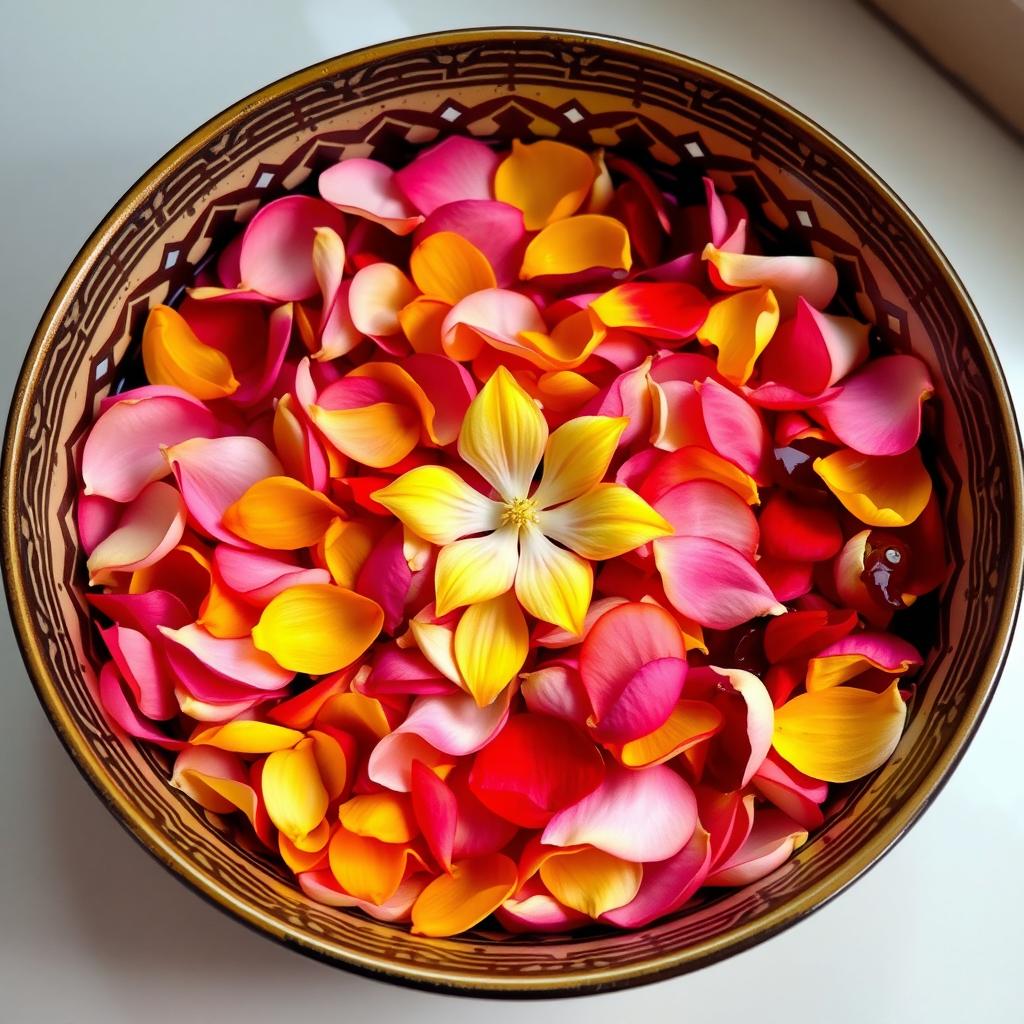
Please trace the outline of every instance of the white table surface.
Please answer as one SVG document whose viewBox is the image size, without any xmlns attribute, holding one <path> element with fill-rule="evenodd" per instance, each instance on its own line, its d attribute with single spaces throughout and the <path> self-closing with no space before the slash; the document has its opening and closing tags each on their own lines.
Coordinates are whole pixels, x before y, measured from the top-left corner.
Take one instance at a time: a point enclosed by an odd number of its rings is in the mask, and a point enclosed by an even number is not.
<svg viewBox="0 0 1024 1024">
<path fill-rule="evenodd" d="M 838 1023 L 1020 1021 L 1019 985 L 1024 909 L 1024 813 L 1021 808 L 1020 757 L 1024 712 L 1024 647 L 1019 640 L 986 720 L 953 779 L 909 837 L 853 889 L 800 925 L 754 949 L 696 974 L 632 991 L 547 1004 L 491 1003 L 420 993 L 358 978 L 298 956 L 241 927 L 186 890 L 133 842 L 93 796 L 52 733 L 28 682 L 6 616 L 0 616 L 0 1016 L 3 1022 L 217 1022 L 401 1020 L 504 1023 L 528 1014 L 569 1022 L 660 1020 L 790 1022 L 808 1018 Z M 149 0 L 0 0 L 0 407 L 6 408 L 18 367 L 44 304 L 85 237 L 125 189 L 178 139 L 245 93 L 313 61 L 387 38 L 455 26 L 519 24 L 594 30 L 649 41 L 696 56 L 757 82 L 828 127 L 888 180 L 929 228 L 963 278 L 991 332 L 1016 395 L 1024 389 L 1024 339 L 1021 334 L 1024 152 L 862 8 L 839 0 L 589 0 L 454 3 L 440 0 L 220 0 L 164 2 Z"/>
</svg>

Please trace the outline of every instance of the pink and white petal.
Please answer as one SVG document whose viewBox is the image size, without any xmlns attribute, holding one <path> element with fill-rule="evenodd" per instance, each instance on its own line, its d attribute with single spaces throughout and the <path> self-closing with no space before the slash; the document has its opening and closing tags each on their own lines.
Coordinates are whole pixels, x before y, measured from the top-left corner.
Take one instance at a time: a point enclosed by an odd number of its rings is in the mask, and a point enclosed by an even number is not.
<svg viewBox="0 0 1024 1024">
<path fill-rule="evenodd" d="M 410 234 L 423 220 L 399 188 L 395 179 L 395 172 L 382 163 L 367 158 L 347 158 L 321 173 L 318 184 L 320 194 L 328 203 L 342 211 L 366 218 L 399 235 Z"/>
<path fill-rule="evenodd" d="M 260 441 L 253 437 L 235 436 L 210 439 L 198 437 L 180 443 L 166 449 L 165 455 L 177 481 L 192 521 L 209 536 L 238 545 L 243 543 L 222 525 L 223 514 L 254 484 L 267 477 L 283 475 L 284 471 L 276 456 Z"/>
<path fill-rule="evenodd" d="M 242 289 L 250 289 L 279 302 L 299 301 L 317 294 L 318 286 L 313 263 L 313 251 L 316 228 L 330 228 L 340 235 L 345 232 L 344 218 L 330 205 L 316 198 L 299 195 L 289 195 L 274 201 L 259 209 L 245 229 L 239 252 L 239 270 Z"/>
<path fill-rule="evenodd" d="M 491 200 L 493 196 L 493 178 L 500 159 L 496 153 L 480 141 L 462 136 L 451 136 L 420 152 L 413 161 L 394 174 L 394 182 L 398 189 L 421 214 L 428 215 L 446 204 L 468 200 Z"/>
<path fill-rule="evenodd" d="M 673 486 L 653 503 L 653 508 L 674 527 L 677 536 L 692 536 L 710 538 L 721 542 L 749 557 L 753 557 L 759 544 L 760 531 L 758 522 L 749 505 L 732 490 L 717 482 L 709 480 L 693 480 Z"/>
<path fill-rule="evenodd" d="M 442 674 L 416 649 L 403 649 L 396 647 L 385 647 L 374 660 L 369 676 L 360 681 L 358 677 L 352 683 L 353 690 L 380 699 L 398 694 L 415 696 L 432 695 L 450 695 L 456 692 L 457 686 Z"/>
<path fill-rule="evenodd" d="M 838 272 L 829 260 L 813 256 L 764 256 L 720 251 L 710 244 L 703 250 L 703 257 L 710 265 L 710 274 L 714 285 L 730 290 L 762 286 L 771 287 L 784 314 L 792 314 L 798 298 L 803 297 L 812 306 L 822 310 L 830 302 L 838 287 Z"/>
<path fill-rule="evenodd" d="M 583 726 L 591 713 L 590 702 L 576 668 L 570 664 L 556 662 L 542 666 L 522 676 L 521 693 L 528 709 L 533 712 L 552 716 Z"/>
<path fill-rule="evenodd" d="M 175 717 L 178 710 L 172 691 L 172 684 L 164 662 L 150 639 L 138 631 L 117 625 L 99 631 L 122 677 L 130 688 L 140 712 L 148 719 L 162 721 Z"/>
<path fill-rule="evenodd" d="M 769 449 L 769 439 L 760 413 L 741 396 L 710 377 L 699 386 L 704 422 L 712 447 L 720 454 L 760 483 L 767 482 L 767 461 Z"/>
<path fill-rule="evenodd" d="M 723 715 L 723 725 L 712 741 L 704 769 L 711 782 L 723 791 L 740 790 L 747 785 L 764 761 L 771 748 L 774 725 L 774 706 L 764 683 L 752 673 L 740 669 L 708 667 L 694 670 L 694 676 L 710 682 L 709 698 Z"/>
<path fill-rule="evenodd" d="M 103 410 L 89 432 L 82 454 L 82 478 L 85 496 L 102 496 L 122 503 L 133 500 L 148 483 L 166 476 L 169 470 L 162 449 L 193 438 L 217 438 L 224 430 L 202 403 L 183 392 L 170 388 L 161 388 L 160 393 L 137 397 L 123 396 Z"/>
<path fill-rule="evenodd" d="M 442 323 L 441 332 L 445 350 L 452 359 L 473 358 L 483 342 L 500 347 L 504 350 L 522 354 L 528 350 L 517 340 L 520 333 L 526 332 L 547 333 L 547 327 L 536 304 L 527 295 L 500 288 L 492 288 L 472 293 L 452 307 Z"/>
<path fill-rule="evenodd" d="M 887 456 L 902 454 L 916 445 L 921 431 L 921 403 L 935 391 L 928 369 L 920 359 L 907 355 L 892 355 L 874 359 L 843 383 L 838 395 L 819 406 L 817 410 L 829 428 L 843 444 L 865 455 Z"/>
<path fill-rule="evenodd" d="M 357 271 L 351 281 L 348 293 L 349 316 L 357 332 L 377 338 L 393 335 L 402 331 L 398 312 L 416 297 L 416 288 L 400 268 L 390 263 L 378 262 L 364 267 Z"/>
<path fill-rule="evenodd" d="M 110 499 L 95 495 L 80 495 L 76 505 L 76 525 L 80 543 L 87 556 L 116 528 L 123 511 L 122 505 Z"/>
<path fill-rule="evenodd" d="M 129 697 L 125 686 L 114 662 L 106 662 L 100 670 L 98 682 L 98 689 L 100 702 L 114 723 L 128 735 L 152 743 L 169 750 L 179 750 L 187 746 L 186 742 L 168 736 L 155 727 L 150 720 L 142 715 Z"/>
<path fill-rule="evenodd" d="M 580 642 L 589 632 L 598 619 L 611 609 L 627 602 L 626 598 L 618 596 L 609 596 L 593 600 L 586 614 L 582 635 L 571 633 L 560 627 L 545 623 L 538 623 L 534 630 L 531 640 L 532 646 L 559 649 L 574 646 Z"/>
<path fill-rule="evenodd" d="M 269 656 L 255 647 L 250 637 L 224 639 L 213 636 L 200 626 L 193 624 L 176 630 L 159 626 L 160 633 L 168 640 L 185 648 L 208 667 L 230 679 L 258 689 L 269 690 L 278 689 L 288 685 L 294 677 L 294 673 L 282 668 Z"/>
<path fill-rule="evenodd" d="M 758 810 L 750 835 L 743 846 L 724 864 L 708 877 L 705 884 L 712 886 L 744 886 L 765 877 L 783 864 L 807 839 L 807 830 L 777 809 Z"/>
<path fill-rule="evenodd" d="M 741 553 L 717 540 L 694 537 L 669 537 L 654 541 L 655 559 L 668 599 L 680 613 L 709 629 L 730 629 L 763 615 L 778 615 L 786 611 L 751 562 Z"/>
<path fill-rule="evenodd" d="M 214 549 L 213 564 L 221 580 L 228 588 L 256 605 L 264 605 L 282 591 L 293 585 L 315 583 L 330 583 L 330 575 L 325 569 L 315 568 L 307 569 L 285 556 L 275 553 L 245 550 L 223 543 Z"/>
<path fill-rule="evenodd" d="M 763 797 L 804 828 L 809 830 L 819 827 L 824 821 L 821 805 L 828 795 L 828 784 L 810 777 L 798 771 L 771 751 L 751 780 L 754 789 Z"/>
<path fill-rule="evenodd" d="M 513 933 L 552 932 L 564 932 L 590 923 L 591 919 L 578 911 L 566 907 L 550 894 L 538 876 L 527 881 L 518 891 L 495 911 L 496 918 L 508 930 Z"/>
<path fill-rule="evenodd" d="M 697 823 L 696 801 L 692 789 L 680 776 L 665 766 L 656 766 L 636 771 L 609 764 L 603 783 L 597 789 L 577 803 L 557 813 L 545 828 L 540 840 L 545 844 L 562 847 L 586 844 L 626 860 L 645 863 L 666 860 L 676 854 L 690 841 Z"/>
<path fill-rule="evenodd" d="M 160 481 L 154 481 L 146 486 L 124 511 L 116 529 L 98 544 L 89 557 L 87 564 L 91 584 L 109 582 L 114 572 L 131 572 L 157 563 L 179 543 L 184 532 L 186 515 L 184 501 L 175 487 Z"/>
</svg>

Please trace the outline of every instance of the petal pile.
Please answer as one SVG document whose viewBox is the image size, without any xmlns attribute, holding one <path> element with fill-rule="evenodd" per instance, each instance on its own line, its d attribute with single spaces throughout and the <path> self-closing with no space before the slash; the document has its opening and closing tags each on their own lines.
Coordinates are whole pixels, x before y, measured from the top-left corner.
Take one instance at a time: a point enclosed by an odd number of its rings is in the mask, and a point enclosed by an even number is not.
<svg viewBox="0 0 1024 1024">
<path fill-rule="evenodd" d="M 308 898 L 440 938 L 480 927 L 537 934 L 600 925 L 634 929 L 681 910 L 702 887 L 745 886 L 777 870 L 823 823 L 841 787 L 879 769 L 899 746 L 924 651 L 906 639 L 922 622 L 897 617 L 948 575 L 941 489 L 920 436 L 931 421 L 932 371 L 915 354 L 877 351 L 830 262 L 814 254 L 773 253 L 724 179 L 683 183 L 614 152 L 589 152 L 559 140 L 515 141 L 509 150 L 456 134 L 423 149 L 401 168 L 364 156 L 341 159 L 302 190 L 264 203 L 175 303 L 150 309 L 140 339 L 142 381 L 103 399 L 81 447 L 77 521 L 99 641 L 107 651 L 96 692 L 113 729 L 173 757 L 169 783 L 252 848 L 279 860 Z"/>
</svg>

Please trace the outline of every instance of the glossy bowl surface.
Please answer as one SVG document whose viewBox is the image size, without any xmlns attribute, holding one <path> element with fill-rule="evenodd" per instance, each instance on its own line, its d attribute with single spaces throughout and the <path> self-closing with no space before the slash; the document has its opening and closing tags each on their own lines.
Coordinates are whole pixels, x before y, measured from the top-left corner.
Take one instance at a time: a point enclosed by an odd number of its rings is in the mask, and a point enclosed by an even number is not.
<svg viewBox="0 0 1024 1024">
<path fill-rule="evenodd" d="M 213 119 L 170 151 L 120 201 L 86 244 L 54 294 L 29 350 L 8 423 L 3 470 L 4 578 L 27 667 L 54 726 L 91 785 L 137 839 L 195 890 L 246 923 L 309 955 L 399 983 L 481 994 L 544 996 L 624 987 L 694 969 L 765 939 L 835 896 L 875 862 L 917 818 L 943 784 L 975 731 L 995 685 L 1013 628 L 1021 580 L 1021 455 L 1011 404 L 993 348 L 962 285 L 926 231 L 880 179 L 822 128 L 756 87 L 695 60 L 637 43 L 550 31 L 488 28 L 401 40 L 331 59 L 270 85 Z M 96 698 L 97 644 L 83 600 L 84 566 L 74 528 L 75 458 L 98 401 L 120 375 L 148 308 L 179 293 L 203 258 L 257 204 L 296 186 L 340 157 L 369 155 L 400 163 L 418 146 L 455 132 L 495 139 L 546 137 L 624 151 L 694 189 L 703 173 L 742 198 L 761 230 L 837 262 L 843 303 L 872 322 L 886 345 L 925 358 L 939 387 L 929 409 L 935 440 L 929 458 L 943 497 L 953 574 L 936 602 L 937 635 L 920 676 L 910 725 L 890 763 L 843 798 L 824 826 L 795 857 L 766 879 L 638 931 L 534 939 L 482 933 L 438 940 L 310 902 L 272 863 L 237 845 L 167 782 L 167 758 L 116 735 Z"/>
</svg>

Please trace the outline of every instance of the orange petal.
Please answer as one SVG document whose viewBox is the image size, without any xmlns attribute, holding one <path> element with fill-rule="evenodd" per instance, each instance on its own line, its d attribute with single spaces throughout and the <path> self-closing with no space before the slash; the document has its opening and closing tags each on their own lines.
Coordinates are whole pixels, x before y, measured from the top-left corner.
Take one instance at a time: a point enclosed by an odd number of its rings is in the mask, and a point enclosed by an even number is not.
<svg viewBox="0 0 1024 1024">
<path fill-rule="evenodd" d="M 424 295 L 453 305 L 473 292 L 496 287 L 497 283 L 493 270 L 484 254 L 461 235 L 446 230 L 428 236 L 415 247 L 410 258 L 410 268 L 413 280 Z"/>
<path fill-rule="evenodd" d="M 238 536 L 262 547 L 281 550 L 293 550 L 311 546 L 320 540 L 333 520 L 341 514 L 341 510 L 323 494 L 288 476 L 275 476 L 266 478 L 252 485 L 235 504 L 229 507 L 223 517 L 223 524 Z"/>
<path fill-rule="evenodd" d="M 826 457 L 814 460 L 813 468 L 847 510 L 867 525 L 882 527 L 903 527 L 915 521 L 925 508 L 932 493 L 932 481 L 923 464 L 918 450 L 914 448 L 899 456 L 864 456 L 850 449 L 842 449 Z"/>
<path fill-rule="evenodd" d="M 423 890 L 412 909 L 412 929 L 414 933 L 436 937 L 455 935 L 473 927 L 489 915 L 511 896 L 516 887 L 518 874 L 515 862 L 503 854 L 497 853 L 455 862 L 450 875 L 440 875 Z"/>
<path fill-rule="evenodd" d="M 414 352 L 432 354 L 444 354 L 442 339 L 442 326 L 451 307 L 449 303 L 426 296 L 418 296 L 410 303 L 402 308 L 398 314 L 401 327 Z"/>
<path fill-rule="evenodd" d="M 572 314 L 558 323 L 549 335 L 538 331 L 524 331 L 519 334 L 516 348 L 493 342 L 494 347 L 520 355 L 544 370 L 573 369 L 585 362 L 607 336 L 607 330 L 591 310 L 584 309 Z"/>
<path fill-rule="evenodd" d="M 365 521 L 335 519 L 328 527 L 322 541 L 322 554 L 323 560 L 335 583 L 341 588 L 354 589 L 359 573 L 369 557 L 380 536 L 380 530 L 377 524 Z"/>
<path fill-rule="evenodd" d="M 305 738 L 292 749 L 275 751 L 267 757 L 261 777 L 261 787 L 267 812 L 274 825 L 294 843 L 299 844 L 322 823 L 328 807 L 329 798 L 320 776 L 312 739 Z"/>
<path fill-rule="evenodd" d="M 339 819 L 344 829 L 359 836 L 374 838 L 383 842 L 395 844 L 408 843 L 418 836 L 420 831 L 415 818 L 410 797 L 406 794 L 386 792 L 354 796 L 339 807 Z"/>
<path fill-rule="evenodd" d="M 747 382 L 760 355 L 772 339 L 779 322 L 779 307 L 773 292 L 767 286 L 743 291 L 727 297 L 713 304 L 704 323 L 697 332 L 698 341 L 705 345 L 714 345 L 718 349 L 717 370 L 732 383 L 741 385 Z"/>
<path fill-rule="evenodd" d="M 259 616 L 259 610 L 248 603 L 223 585 L 215 572 L 211 578 L 209 592 L 201 607 L 197 623 L 205 628 L 210 634 L 219 638 L 237 638 L 249 635 Z"/>
<path fill-rule="evenodd" d="M 191 743 L 197 746 L 211 746 L 223 750 L 246 754 L 260 754 L 289 749 L 303 739 L 303 734 L 296 730 L 273 724 L 242 720 L 204 729 L 192 736 Z"/>
<path fill-rule="evenodd" d="M 340 886 L 352 896 L 380 905 L 386 902 L 396 891 L 404 875 L 409 854 L 408 848 L 402 845 L 385 843 L 373 838 L 356 835 L 340 827 L 332 837 L 329 848 L 329 860 L 331 871 Z"/>
<path fill-rule="evenodd" d="M 183 317 L 175 309 L 159 304 L 148 313 L 144 329 L 142 343 L 142 355 L 147 378 L 151 384 L 177 387 L 202 400 L 222 398 L 235 392 L 240 385 L 233 374 L 230 362 L 224 353 L 200 341 Z"/>
<path fill-rule="evenodd" d="M 281 592 L 267 605 L 251 634 L 255 646 L 269 654 L 284 668 L 321 676 L 349 665 L 364 652 L 377 637 L 383 624 L 383 611 L 377 603 L 354 592 L 328 584 L 300 584 Z"/>
<path fill-rule="evenodd" d="M 382 468 L 394 465 L 408 455 L 419 441 L 421 432 L 421 419 L 414 407 L 394 402 L 378 402 L 368 406 L 337 410 L 329 410 L 316 405 L 309 406 L 310 417 L 331 444 L 345 455 L 373 468 Z"/>
<path fill-rule="evenodd" d="M 595 919 L 605 912 L 624 906 L 634 898 L 639 890 L 643 875 L 643 867 L 592 847 L 547 858 L 540 867 L 541 879 L 555 898 L 565 905 Z"/>
<path fill-rule="evenodd" d="M 618 749 L 618 758 L 625 767 L 640 768 L 662 763 L 709 738 L 719 731 L 724 721 L 722 714 L 716 707 L 708 702 L 684 699 L 679 702 L 666 721 L 655 731 L 647 735 L 625 743 Z"/>
<path fill-rule="evenodd" d="M 583 214 L 548 224 L 527 246 L 520 274 L 524 280 L 542 276 L 573 274 L 596 268 L 615 270 L 629 270 L 632 262 L 629 236 L 624 225 L 614 218 L 597 214 Z"/>
<path fill-rule="evenodd" d="M 527 145 L 515 139 L 510 155 L 497 167 L 494 183 L 495 198 L 523 211 L 525 228 L 529 231 L 536 231 L 555 221 L 573 214 L 588 196 L 595 178 L 595 169 L 590 157 L 582 150 L 562 143 L 546 140 Z"/>
<path fill-rule="evenodd" d="M 355 692 L 348 692 L 335 695 L 326 702 L 316 717 L 316 726 L 328 725 L 352 735 L 362 744 L 372 748 L 378 741 L 391 732 L 391 728 L 380 701 Z"/>
</svg>

